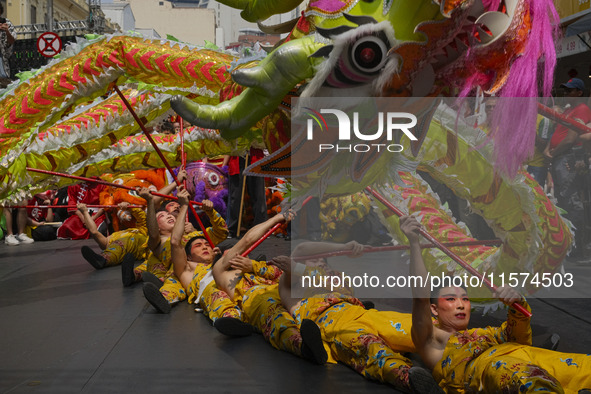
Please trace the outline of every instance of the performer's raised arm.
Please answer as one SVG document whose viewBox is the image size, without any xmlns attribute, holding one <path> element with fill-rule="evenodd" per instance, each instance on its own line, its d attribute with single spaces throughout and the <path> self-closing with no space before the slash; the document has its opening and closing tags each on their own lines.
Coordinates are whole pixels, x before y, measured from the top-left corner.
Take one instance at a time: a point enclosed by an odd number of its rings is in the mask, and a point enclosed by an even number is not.
<svg viewBox="0 0 591 394">
<path fill-rule="evenodd" d="M 192 278 L 192 271 L 187 261 L 187 255 L 183 244 L 184 226 L 184 220 L 177 220 L 173 228 L 171 235 L 171 259 L 174 269 L 174 273 L 181 282 L 184 288 L 188 288 Z M 188 210 L 189 198 L 189 192 L 181 186 L 177 189 L 178 191 L 177 195 L 180 206 L 179 218 L 184 218 Z"/>
<path fill-rule="evenodd" d="M 174 191 L 177 186 L 176 182 L 174 181 L 169 184 L 165 186 L 158 191 L 159 194 L 164 194 L 169 195 Z M 178 174 L 177 178 L 181 183 L 185 180 L 187 179 L 187 172 L 183 169 L 181 169 Z M 154 200 L 154 205 L 159 207 L 162 202 L 163 202 L 164 198 L 159 196 L 153 196 Z"/>
<path fill-rule="evenodd" d="M 234 257 L 243 253 L 257 241 L 263 237 L 275 224 L 283 222 L 287 220 L 291 220 L 293 213 L 286 213 L 286 215 L 277 215 L 264 222 L 259 224 L 248 230 L 242 239 L 222 256 L 214 265 L 212 271 L 217 284 L 220 289 L 224 291 L 233 299 L 234 295 L 234 290 L 236 279 L 242 275 L 241 270 L 232 268 L 232 261 Z"/>
<path fill-rule="evenodd" d="M 211 226 L 205 229 L 208 235 L 214 244 L 220 243 L 226 239 L 228 234 L 228 229 L 226 223 L 224 219 L 214 208 L 213 202 L 206 199 L 202 201 L 202 205 L 203 204 L 201 208 L 206 214 L 210 220 Z M 195 232 L 198 233 L 199 231 L 202 235 L 204 233 L 200 230 Z"/>
<path fill-rule="evenodd" d="M 431 317 L 431 311 L 430 290 L 429 286 L 426 282 L 428 276 L 427 271 L 422 258 L 419 240 L 419 231 L 421 227 L 420 223 L 413 217 L 409 216 L 402 216 L 400 219 L 400 228 L 409 240 L 410 248 L 410 275 L 423 278 L 418 283 L 422 283 L 423 286 L 417 286 L 412 289 L 413 296 L 412 307 L 412 320 L 411 337 L 417 348 L 419 354 L 427 366 L 432 369 L 435 363 L 440 360 L 447 341 L 446 335 L 438 335 L 440 330 L 433 325 Z"/>
<path fill-rule="evenodd" d="M 156 251 L 161 242 L 161 236 L 158 224 L 156 217 L 155 206 L 153 197 L 148 188 L 143 187 L 139 192 L 139 195 L 146 200 L 147 208 L 146 219 L 146 223 L 148 231 L 148 242 L 147 244 L 150 250 L 154 252 Z"/>
<path fill-rule="evenodd" d="M 532 317 L 526 316 L 512 307 L 513 303 L 518 303 L 530 312 L 531 310 L 529 305 L 526 301 L 517 291 L 509 286 L 499 287 L 494 294 L 497 298 L 508 306 L 507 319 L 500 327 L 488 328 L 496 331 L 492 333 L 496 338 L 499 343 L 512 342 L 532 346 L 532 331 L 530 321 Z"/>
</svg>

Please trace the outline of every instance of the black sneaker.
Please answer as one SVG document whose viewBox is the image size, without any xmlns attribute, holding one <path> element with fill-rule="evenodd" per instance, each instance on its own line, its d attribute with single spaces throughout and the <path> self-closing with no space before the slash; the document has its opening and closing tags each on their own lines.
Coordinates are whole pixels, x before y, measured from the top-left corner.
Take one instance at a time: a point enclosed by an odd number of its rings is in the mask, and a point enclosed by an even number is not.
<svg viewBox="0 0 591 394">
<path fill-rule="evenodd" d="M 81 252 L 85 260 L 93 266 L 97 270 L 103 269 L 106 265 L 106 259 L 101 255 L 96 253 L 88 246 L 81 246 Z"/>
<path fill-rule="evenodd" d="M 321 365 L 325 364 L 328 360 L 328 356 L 323 344 L 321 333 L 319 328 L 315 322 L 309 319 L 303 319 L 300 328 L 300 333 L 302 338 L 301 349 L 301 353 L 302 357 L 316 364 Z"/>
<path fill-rule="evenodd" d="M 158 289 L 162 287 L 164 283 L 164 282 L 160 280 L 157 276 L 150 272 L 146 271 L 142 271 L 141 276 L 143 282 L 150 283 L 154 284 Z"/>
<path fill-rule="evenodd" d="M 135 262 L 135 258 L 131 253 L 127 253 L 124 257 L 121 264 L 122 276 L 122 282 L 124 287 L 128 287 L 135 283 L 134 266 Z"/>
<path fill-rule="evenodd" d="M 411 393 L 428 394 L 444 394 L 443 390 L 436 382 L 431 373 L 427 369 L 419 367 L 411 367 L 409 371 L 409 382 L 411 389 Z"/>
<path fill-rule="evenodd" d="M 145 297 L 152 306 L 160 313 L 166 314 L 170 313 L 171 309 L 171 305 L 164 297 L 160 292 L 158 287 L 152 283 L 143 283 L 143 292 Z"/>
<path fill-rule="evenodd" d="M 216 329 L 221 333 L 227 336 L 236 337 L 243 337 L 252 335 L 253 330 L 252 326 L 236 318 L 228 317 L 223 317 L 217 319 L 213 324 Z"/>
</svg>

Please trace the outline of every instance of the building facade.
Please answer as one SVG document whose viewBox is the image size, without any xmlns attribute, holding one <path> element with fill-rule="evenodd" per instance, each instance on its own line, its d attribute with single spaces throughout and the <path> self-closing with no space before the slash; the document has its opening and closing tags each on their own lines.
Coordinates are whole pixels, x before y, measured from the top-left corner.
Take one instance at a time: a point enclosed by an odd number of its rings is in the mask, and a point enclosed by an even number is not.
<svg viewBox="0 0 591 394">
<path fill-rule="evenodd" d="M 41 34 L 50 30 L 60 35 L 80 35 L 88 33 L 108 33 L 120 30 L 119 25 L 106 20 L 100 6 L 100 0 L 3 0 L 3 4 L 6 12 L 6 16 L 16 28 L 17 39 L 35 39 Z"/>
<path fill-rule="evenodd" d="M 241 11 L 227 6 L 213 0 L 196 0 L 200 7 L 208 8 L 215 11 L 216 17 L 216 26 L 218 30 L 218 35 L 216 44 L 220 47 L 235 47 L 237 42 L 241 42 L 240 37 L 244 31 L 248 31 L 254 29 L 259 30 L 257 24 L 246 21 L 239 15 Z M 289 13 L 273 16 L 267 20 L 262 22 L 266 25 L 276 25 L 299 17 L 306 3 L 305 2 Z"/>
<path fill-rule="evenodd" d="M 45 0 L 6 0 L 5 5 L 7 16 L 15 26 L 48 23 L 49 2 Z M 88 18 L 90 8 L 88 3 L 84 0 L 53 0 L 53 21 L 60 21 L 83 20 Z"/>
<path fill-rule="evenodd" d="M 101 0 L 101 8 L 106 18 L 120 27 L 121 31 L 132 31 L 136 30 L 135 17 L 130 4 L 126 1 L 119 1 L 115 2 L 112 0 Z"/>
<path fill-rule="evenodd" d="M 147 29 L 153 29 L 160 37 L 165 38 L 170 35 L 181 41 L 191 44 L 203 46 L 206 40 L 211 42 L 215 42 L 216 27 L 215 24 L 215 14 L 212 10 L 199 8 L 195 3 L 180 2 L 176 2 L 165 0 L 127 0 L 131 7 L 135 20 L 135 24 L 136 30 Z M 114 4 L 121 1 L 114 0 Z"/>
<path fill-rule="evenodd" d="M 556 44 L 556 50 L 558 59 L 555 77 L 555 95 L 562 95 L 560 84 L 564 83 L 573 77 L 579 78 L 585 82 L 587 89 L 584 95 L 589 95 L 589 90 L 591 86 L 591 0 L 553 0 L 560 16 L 560 24 L 562 32 L 562 36 Z"/>
</svg>

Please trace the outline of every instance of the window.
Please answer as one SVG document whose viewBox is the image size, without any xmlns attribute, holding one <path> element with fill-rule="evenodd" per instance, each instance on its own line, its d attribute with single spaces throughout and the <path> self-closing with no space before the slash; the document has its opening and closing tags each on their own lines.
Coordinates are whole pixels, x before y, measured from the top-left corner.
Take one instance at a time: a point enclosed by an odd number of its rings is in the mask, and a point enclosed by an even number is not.
<svg viewBox="0 0 591 394">
<path fill-rule="evenodd" d="M 162 2 L 161 0 L 159 3 L 159 6 L 163 6 L 164 4 L 163 0 Z"/>
<path fill-rule="evenodd" d="M 36 7 L 31 5 L 30 10 L 31 13 L 30 18 L 30 23 L 32 24 L 36 24 L 37 22 L 37 9 Z"/>
</svg>

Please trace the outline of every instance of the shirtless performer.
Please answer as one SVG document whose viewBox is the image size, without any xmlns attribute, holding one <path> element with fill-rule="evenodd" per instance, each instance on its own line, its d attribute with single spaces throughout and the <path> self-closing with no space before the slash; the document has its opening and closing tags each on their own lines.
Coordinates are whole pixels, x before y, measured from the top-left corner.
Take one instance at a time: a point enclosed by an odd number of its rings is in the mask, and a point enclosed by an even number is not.
<svg viewBox="0 0 591 394">
<path fill-rule="evenodd" d="M 411 335 L 419 354 L 427 367 L 431 370 L 436 381 L 447 392 L 531 392 L 576 393 L 591 386 L 591 356 L 582 354 L 567 354 L 531 346 L 532 333 L 529 318 L 509 306 L 507 322 L 498 327 L 467 329 L 470 318 L 470 300 L 465 289 L 461 287 L 446 287 L 438 289 L 431 294 L 428 283 L 426 286 L 413 288 L 412 324 Z M 427 272 L 421 254 L 419 239 L 420 224 L 414 217 L 404 216 L 400 221 L 402 230 L 410 241 L 410 274 L 427 278 Z M 515 290 L 508 287 L 497 288 L 496 296 L 508 305 L 517 302 L 529 310 L 529 305 Z M 436 323 L 432 323 L 432 314 L 438 319 Z"/>
<path fill-rule="evenodd" d="M 172 253 L 175 274 L 189 294 L 189 300 L 197 299 L 209 315 L 218 330 L 234 336 L 242 336 L 242 334 L 231 334 L 232 331 L 241 331 L 247 324 L 242 321 L 242 294 L 254 286 L 261 285 L 276 289 L 277 275 L 272 274 L 268 277 L 243 273 L 243 269 L 237 266 L 244 264 L 240 255 L 265 234 L 275 224 L 286 220 L 282 215 L 278 215 L 249 230 L 235 245 L 230 248 L 209 268 L 214 260 L 213 251 L 201 238 L 191 241 L 185 249 L 180 242 L 181 225 L 174 228 L 171 239 Z M 326 353 L 323 347 L 318 327 L 311 321 L 302 322 L 301 329 L 288 314 L 278 313 L 270 324 L 270 329 L 280 333 L 276 341 L 270 342 L 273 346 L 296 354 L 318 364 L 326 363 Z M 182 216 L 187 210 L 188 200 L 186 191 L 181 188 L 178 194 Z M 216 282 L 206 282 L 207 271 L 211 269 Z M 281 303 L 272 303 L 262 310 L 275 310 Z M 260 307 L 265 301 L 257 303 L 254 307 Z M 228 315 L 220 315 L 224 310 L 229 311 Z M 249 326 L 247 331 L 253 330 Z M 223 297 L 218 295 L 223 292 Z M 260 273 L 261 269 L 256 270 Z"/>
<path fill-rule="evenodd" d="M 171 235 L 176 223 L 181 227 L 181 235 L 180 242 L 184 245 L 190 238 L 202 238 L 202 242 L 207 242 L 203 231 L 196 230 L 188 223 L 184 221 L 186 214 L 180 215 L 180 209 L 169 209 L 173 204 L 169 204 L 164 208 L 155 213 L 154 200 L 145 187 L 139 194 L 147 201 L 148 209 L 148 246 L 152 252 L 144 263 L 131 272 L 134 281 L 141 279 L 149 283 L 144 283 L 143 288 L 144 296 L 159 313 L 169 313 L 172 306 L 185 299 L 187 295 L 184 287 L 174 274 L 174 269 L 172 265 L 172 256 Z M 208 217 L 212 225 L 205 230 L 214 244 L 222 242 L 227 236 L 227 229 L 224 219 L 213 208 L 213 203 L 208 200 L 202 200 L 202 208 Z M 168 223 L 172 223 L 172 227 L 168 229 Z"/>
</svg>

